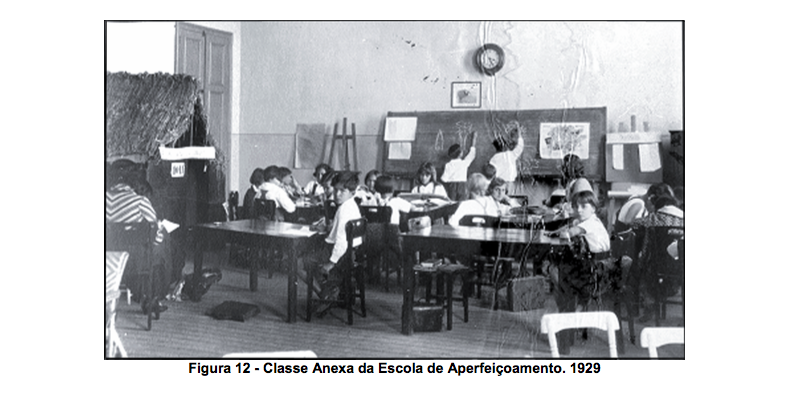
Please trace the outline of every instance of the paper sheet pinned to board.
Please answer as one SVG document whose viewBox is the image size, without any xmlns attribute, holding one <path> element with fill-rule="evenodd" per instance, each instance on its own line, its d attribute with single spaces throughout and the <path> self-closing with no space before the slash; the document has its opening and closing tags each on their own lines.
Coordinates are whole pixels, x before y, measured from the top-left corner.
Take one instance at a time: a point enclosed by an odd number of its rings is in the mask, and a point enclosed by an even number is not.
<svg viewBox="0 0 800 400">
<path fill-rule="evenodd" d="M 624 148 L 622 144 L 613 144 L 612 147 L 612 165 L 615 170 L 624 170 Z"/>
<path fill-rule="evenodd" d="M 658 143 L 647 143 L 645 144 L 639 144 L 640 168 L 642 172 L 652 172 L 661 168 L 660 156 L 659 151 Z"/>
<path fill-rule="evenodd" d="M 323 159 L 324 153 L 326 130 L 325 124 L 297 124 L 295 138 L 295 168 L 300 168 L 313 169 Z"/>
<path fill-rule="evenodd" d="M 386 119 L 384 137 L 384 141 L 391 142 L 410 142 L 415 140 L 415 137 L 417 125 L 417 117 L 387 117 Z"/>
<path fill-rule="evenodd" d="M 407 160 L 411 158 L 412 147 L 410 142 L 393 142 L 389 144 L 388 155 L 388 159 L 395 160 Z"/>
</svg>

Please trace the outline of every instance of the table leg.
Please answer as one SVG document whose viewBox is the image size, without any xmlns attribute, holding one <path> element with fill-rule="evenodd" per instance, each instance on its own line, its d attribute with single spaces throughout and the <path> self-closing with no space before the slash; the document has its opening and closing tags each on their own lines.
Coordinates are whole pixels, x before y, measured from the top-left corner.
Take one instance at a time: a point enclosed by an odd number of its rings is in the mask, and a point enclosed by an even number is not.
<svg viewBox="0 0 800 400">
<path fill-rule="evenodd" d="M 294 240 L 290 248 L 289 260 L 295 260 L 289 264 L 291 264 L 288 273 L 288 303 L 287 307 L 288 323 L 292 323 L 296 322 L 297 302 L 297 278 L 298 264 L 303 262 L 302 260 L 298 260 L 297 244 Z"/>
<path fill-rule="evenodd" d="M 206 248 L 205 237 L 201 229 L 194 229 L 193 232 L 195 245 L 194 254 L 194 276 L 199 277 L 202 272 L 203 258 L 204 254 L 204 249 Z"/>
<path fill-rule="evenodd" d="M 452 330 L 453 314 L 453 301 L 452 303 L 453 295 L 453 274 L 444 274 L 446 281 L 446 293 L 447 311 L 446 309 L 447 317 L 447 330 Z"/>
<path fill-rule="evenodd" d="M 251 291 L 255 292 L 258 288 L 258 274 L 260 257 L 259 257 L 261 248 L 257 248 L 253 250 L 253 257 L 249 261 L 250 266 L 249 277 L 249 287 Z"/>
<path fill-rule="evenodd" d="M 405 257 L 402 267 L 403 269 L 403 304 L 402 315 L 401 332 L 406 335 L 413 335 L 413 299 L 415 275 L 416 275 L 413 270 L 413 257 Z"/>
</svg>

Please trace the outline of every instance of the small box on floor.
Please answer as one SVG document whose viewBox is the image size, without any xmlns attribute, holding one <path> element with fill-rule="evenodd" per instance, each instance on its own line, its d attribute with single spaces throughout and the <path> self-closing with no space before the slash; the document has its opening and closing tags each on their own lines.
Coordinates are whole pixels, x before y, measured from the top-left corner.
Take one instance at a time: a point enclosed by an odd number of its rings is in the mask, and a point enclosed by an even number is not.
<svg viewBox="0 0 800 400">
<path fill-rule="evenodd" d="M 414 331 L 419 332 L 437 332 L 442 330 L 444 311 L 442 304 L 418 303 L 414 303 L 413 310 Z"/>
<path fill-rule="evenodd" d="M 506 304 L 509 311 L 524 311 L 542 308 L 550 291 L 548 279 L 543 276 L 531 276 L 512 279 L 507 286 Z M 500 304 L 504 304 L 501 300 Z"/>
</svg>

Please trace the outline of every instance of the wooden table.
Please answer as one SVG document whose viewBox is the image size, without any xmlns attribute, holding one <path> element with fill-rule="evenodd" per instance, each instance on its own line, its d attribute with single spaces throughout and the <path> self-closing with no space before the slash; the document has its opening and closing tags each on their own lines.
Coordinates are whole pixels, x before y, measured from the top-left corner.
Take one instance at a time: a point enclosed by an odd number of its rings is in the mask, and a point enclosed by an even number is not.
<svg viewBox="0 0 800 400">
<path fill-rule="evenodd" d="M 401 235 L 404 251 L 408 254 L 412 254 L 417 251 L 428 251 L 446 255 L 453 254 L 473 254 L 479 252 L 481 244 L 486 243 L 500 244 L 500 243 L 524 245 L 530 243 L 543 246 L 563 246 L 568 244 L 567 240 L 540 235 L 529 230 L 517 229 L 498 229 L 475 227 L 453 227 L 449 225 L 435 225 L 428 228 L 408 232 Z M 406 262 L 404 265 L 402 329 L 402 333 L 408 335 L 413 334 L 413 300 L 415 281 L 414 268 L 413 262 Z"/>
<path fill-rule="evenodd" d="M 303 260 L 298 255 L 321 245 L 324 236 L 314 231 L 309 231 L 308 226 L 290 223 L 267 221 L 256 219 L 203 224 L 192 227 L 191 232 L 195 246 L 194 259 L 194 268 L 195 274 L 199 274 L 202 269 L 204 251 L 212 243 L 228 242 L 250 247 L 264 247 L 283 250 L 291 261 L 288 277 L 288 302 L 287 306 L 288 322 L 292 323 L 296 322 L 297 305 L 297 273 Z M 258 263 L 252 263 L 250 273 L 250 291 L 257 291 L 257 281 Z"/>
<path fill-rule="evenodd" d="M 446 225 L 449 217 L 454 214 L 458 207 L 458 203 L 457 202 L 439 205 L 429 205 L 420 207 L 418 206 L 414 207 L 408 214 L 408 219 L 424 216 L 429 216 L 432 223 L 434 223 L 441 218 Z"/>
</svg>

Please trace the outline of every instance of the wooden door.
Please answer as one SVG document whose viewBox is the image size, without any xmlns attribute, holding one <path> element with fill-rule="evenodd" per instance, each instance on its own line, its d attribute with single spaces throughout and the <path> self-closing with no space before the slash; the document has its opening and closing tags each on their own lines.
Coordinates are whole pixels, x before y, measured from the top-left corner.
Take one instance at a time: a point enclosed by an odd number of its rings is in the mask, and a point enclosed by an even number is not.
<svg viewBox="0 0 800 400">
<path fill-rule="evenodd" d="M 232 33 L 191 24 L 178 22 L 176 26 L 176 45 L 175 72 L 191 75 L 198 79 L 202 93 L 203 106 L 208 118 L 208 133 L 214 138 L 225 158 L 227 164 L 225 170 L 230 171 L 231 98 L 232 44 Z M 226 186 L 222 191 L 223 198 L 228 189 Z"/>
</svg>

